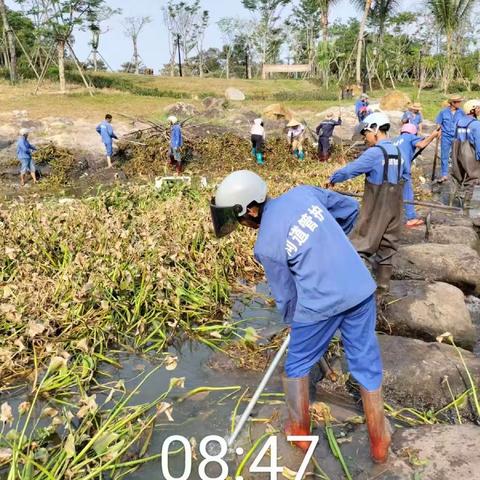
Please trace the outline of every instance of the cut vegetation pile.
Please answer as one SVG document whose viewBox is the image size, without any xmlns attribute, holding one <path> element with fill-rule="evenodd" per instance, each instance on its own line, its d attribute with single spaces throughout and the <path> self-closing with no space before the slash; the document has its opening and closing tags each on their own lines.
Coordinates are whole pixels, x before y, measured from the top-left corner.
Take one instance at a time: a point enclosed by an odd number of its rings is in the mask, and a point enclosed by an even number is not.
<svg viewBox="0 0 480 480">
<path fill-rule="evenodd" d="M 69 184 L 73 180 L 78 177 L 88 166 L 83 162 L 78 160 L 70 150 L 59 147 L 53 143 L 49 143 L 48 145 L 40 147 L 34 154 L 34 160 L 37 165 L 42 166 L 49 165 L 51 173 L 48 177 L 48 184 L 61 186 Z"/>
</svg>

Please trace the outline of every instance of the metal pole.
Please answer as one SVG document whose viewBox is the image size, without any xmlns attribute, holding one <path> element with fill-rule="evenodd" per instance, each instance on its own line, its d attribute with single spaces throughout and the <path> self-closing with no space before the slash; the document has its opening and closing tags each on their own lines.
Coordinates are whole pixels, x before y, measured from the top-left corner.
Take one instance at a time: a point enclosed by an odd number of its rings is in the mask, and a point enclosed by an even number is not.
<svg viewBox="0 0 480 480">
<path fill-rule="evenodd" d="M 464 209 L 460 207 L 456 207 L 438 204 L 422 201 L 403 201 L 404 204 L 409 205 L 421 206 L 425 207 L 451 211 L 453 212 L 462 213 Z M 362 194 L 353 193 L 344 191 L 332 190 L 335 192 L 347 196 L 357 198 L 363 198 Z"/>
<path fill-rule="evenodd" d="M 264 389 L 282 358 L 290 342 L 290 335 L 288 335 L 274 358 L 262 380 L 242 415 L 234 431 L 227 441 L 228 448 L 231 448 L 244 426 Z"/>
<path fill-rule="evenodd" d="M 180 77 L 183 77 L 182 66 L 181 58 L 180 43 L 180 34 L 177 34 L 177 40 L 178 56 L 179 74 Z"/>
</svg>

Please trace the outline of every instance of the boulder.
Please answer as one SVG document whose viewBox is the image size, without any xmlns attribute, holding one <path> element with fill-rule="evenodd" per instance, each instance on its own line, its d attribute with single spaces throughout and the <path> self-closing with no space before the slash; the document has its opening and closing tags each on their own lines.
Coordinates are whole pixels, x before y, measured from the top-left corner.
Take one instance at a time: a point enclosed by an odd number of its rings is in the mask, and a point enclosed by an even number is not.
<svg viewBox="0 0 480 480">
<path fill-rule="evenodd" d="M 266 107 L 263 112 L 263 117 L 266 119 L 277 120 L 281 120 L 283 119 L 289 121 L 294 117 L 294 113 L 289 109 L 282 104 L 276 103 L 277 104 L 272 104 Z"/>
<path fill-rule="evenodd" d="M 170 115 L 174 115 L 179 117 L 182 116 L 193 116 L 198 114 L 198 111 L 194 105 L 182 102 L 178 102 L 178 103 L 165 107 L 165 111 Z"/>
<path fill-rule="evenodd" d="M 425 225 L 424 225 L 413 228 L 403 227 L 400 238 L 400 243 L 403 244 L 409 244 L 407 245 L 413 244 L 422 243 L 426 241 L 427 235 L 427 229 Z"/>
<path fill-rule="evenodd" d="M 424 244 L 401 246 L 393 259 L 395 279 L 418 279 L 441 281 L 457 286 L 467 293 L 480 293 L 480 258 L 477 252 L 468 246 L 455 244 L 447 245 L 432 244 Z"/>
<path fill-rule="evenodd" d="M 452 333 L 456 343 L 466 348 L 472 349 L 475 343 L 476 333 L 470 314 L 465 302 L 465 298 L 461 290 L 452 285 L 440 282 L 429 283 L 421 281 L 394 281 L 383 312 L 386 318 L 386 329 L 398 335 L 420 338 L 429 341 L 435 341 L 436 337 L 446 332 Z"/>
<path fill-rule="evenodd" d="M 430 220 L 432 225 L 462 226 L 465 227 L 472 227 L 473 223 L 471 219 L 464 215 L 452 212 L 437 210 L 433 210 L 430 215 Z"/>
<path fill-rule="evenodd" d="M 245 95 L 241 90 L 231 87 L 230 87 L 225 90 L 225 98 L 230 101 L 244 101 L 245 99 Z"/>
<path fill-rule="evenodd" d="M 207 97 L 203 99 L 202 104 L 203 105 L 205 109 L 209 110 L 210 109 L 219 109 L 224 108 L 225 100 L 226 99 L 221 98 L 211 97 Z"/>
<path fill-rule="evenodd" d="M 411 101 L 410 97 L 403 92 L 396 90 L 394 90 L 389 92 L 380 99 L 380 108 L 383 110 L 401 110 L 406 108 Z"/>
<path fill-rule="evenodd" d="M 392 449 L 396 455 L 410 461 L 418 475 L 405 478 L 414 478 L 442 480 L 479 478 L 480 472 L 480 430 L 478 426 L 468 425 L 437 425 L 425 426 L 412 429 L 404 429 L 397 431 L 393 438 Z"/>
<path fill-rule="evenodd" d="M 475 247 L 479 239 L 477 234 L 473 228 L 469 226 L 458 226 L 434 225 L 429 229 L 428 238 L 429 242 L 440 244 L 461 244 L 469 246 L 473 248 Z"/>
<path fill-rule="evenodd" d="M 396 336 L 380 335 L 379 342 L 382 353 L 384 376 L 383 383 L 386 403 L 416 408 L 422 411 L 429 409 L 438 410 L 452 402 L 452 395 L 449 390 L 449 386 L 455 398 L 471 387 L 459 354 L 461 352 L 471 375 L 476 383 L 480 382 L 480 359 L 470 352 L 442 343 L 427 343 L 419 340 Z M 459 407 L 462 416 L 468 419 L 475 419 L 475 414 L 471 409 L 471 405 L 466 402 Z M 454 411 L 445 412 L 445 415 L 455 415 Z"/>
</svg>

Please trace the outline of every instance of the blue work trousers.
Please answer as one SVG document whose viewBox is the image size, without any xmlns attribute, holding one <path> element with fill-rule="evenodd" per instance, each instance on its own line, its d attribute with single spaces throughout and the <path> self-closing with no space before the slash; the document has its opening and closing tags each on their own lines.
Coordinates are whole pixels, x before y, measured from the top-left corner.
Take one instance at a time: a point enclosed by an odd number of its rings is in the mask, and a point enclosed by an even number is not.
<svg viewBox="0 0 480 480">
<path fill-rule="evenodd" d="M 441 176 L 444 177 L 448 176 L 449 159 L 454 139 L 453 137 L 449 137 L 443 134 L 441 140 Z"/>
<path fill-rule="evenodd" d="M 382 364 L 380 351 L 375 331 L 376 321 L 376 305 L 375 296 L 372 295 L 358 305 L 342 313 L 325 320 L 310 324 L 291 322 L 291 339 L 285 364 L 286 377 L 295 378 L 307 376 L 311 369 L 321 358 L 325 353 L 336 331 L 340 330 L 343 345 L 350 372 L 360 385 L 369 391 L 377 390 L 382 384 Z"/>
<path fill-rule="evenodd" d="M 410 177 L 404 184 L 403 197 L 403 201 L 414 202 L 414 196 L 413 183 Z M 417 218 L 417 216 L 414 205 L 408 204 L 404 204 L 405 216 L 407 221 L 412 220 Z"/>
</svg>

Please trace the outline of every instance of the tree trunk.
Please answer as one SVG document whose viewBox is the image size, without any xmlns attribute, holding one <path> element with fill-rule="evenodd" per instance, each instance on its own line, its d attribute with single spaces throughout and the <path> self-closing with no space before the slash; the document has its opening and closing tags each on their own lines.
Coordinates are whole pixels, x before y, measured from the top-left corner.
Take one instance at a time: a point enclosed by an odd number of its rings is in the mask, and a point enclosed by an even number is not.
<svg viewBox="0 0 480 480">
<path fill-rule="evenodd" d="M 137 39 L 136 37 L 132 37 L 133 47 L 133 57 L 134 61 L 135 73 L 137 75 L 139 75 L 139 55 L 138 50 Z"/>
<path fill-rule="evenodd" d="M 322 12 L 321 16 L 322 30 L 322 41 L 327 43 L 328 39 L 328 29 L 329 21 L 328 17 L 329 13 L 327 8 L 327 11 Z"/>
<path fill-rule="evenodd" d="M 58 39 L 57 42 L 58 64 L 59 70 L 59 75 L 60 89 L 61 93 L 66 93 L 65 66 L 65 39 Z"/>
<path fill-rule="evenodd" d="M 93 61 L 94 71 L 97 72 L 98 68 L 98 54 L 96 49 L 94 49 L 93 52 Z"/>
<path fill-rule="evenodd" d="M 447 49 L 446 56 L 446 64 L 444 69 L 443 80 L 443 90 L 446 95 L 450 83 L 451 75 L 451 71 L 453 62 L 452 53 L 452 32 L 447 32 L 446 39 L 446 45 Z"/>
<path fill-rule="evenodd" d="M 10 79 L 12 83 L 15 83 L 17 79 L 17 61 L 15 45 L 15 40 L 14 33 L 10 26 L 8 21 L 7 14 L 6 6 L 4 0 L 0 0 L 0 14 L 2 17 L 3 22 L 3 26 L 7 41 L 8 55 L 5 57 L 9 56 L 9 62 L 8 62 L 10 74 Z"/>
<path fill-rule="evenodd" d="M 228 80 L 230 77 L 230 56 L 231 55 L 227 54 L 226 61 L 226 79 Z"/>
<path fill-rule="evenodd" d="M 365 8 L 362 19 L 360 25 L 359 32 L 357 49 L 356 68 L 356 82 L 358 86 L 361 86 L 362 82 L 361 74 L 362 58 L 364 39 L 364 35 L 366 24 L 370 11 L 372 0 L 366 0 L 365 4 Z"/>
<path fill-rule="evenodd" d="M 199 77 L 202 78 L 203 78 L 204 73 L 203 68 L 203 50 L 200 50 L 199 55 Z"/>
</svg>

